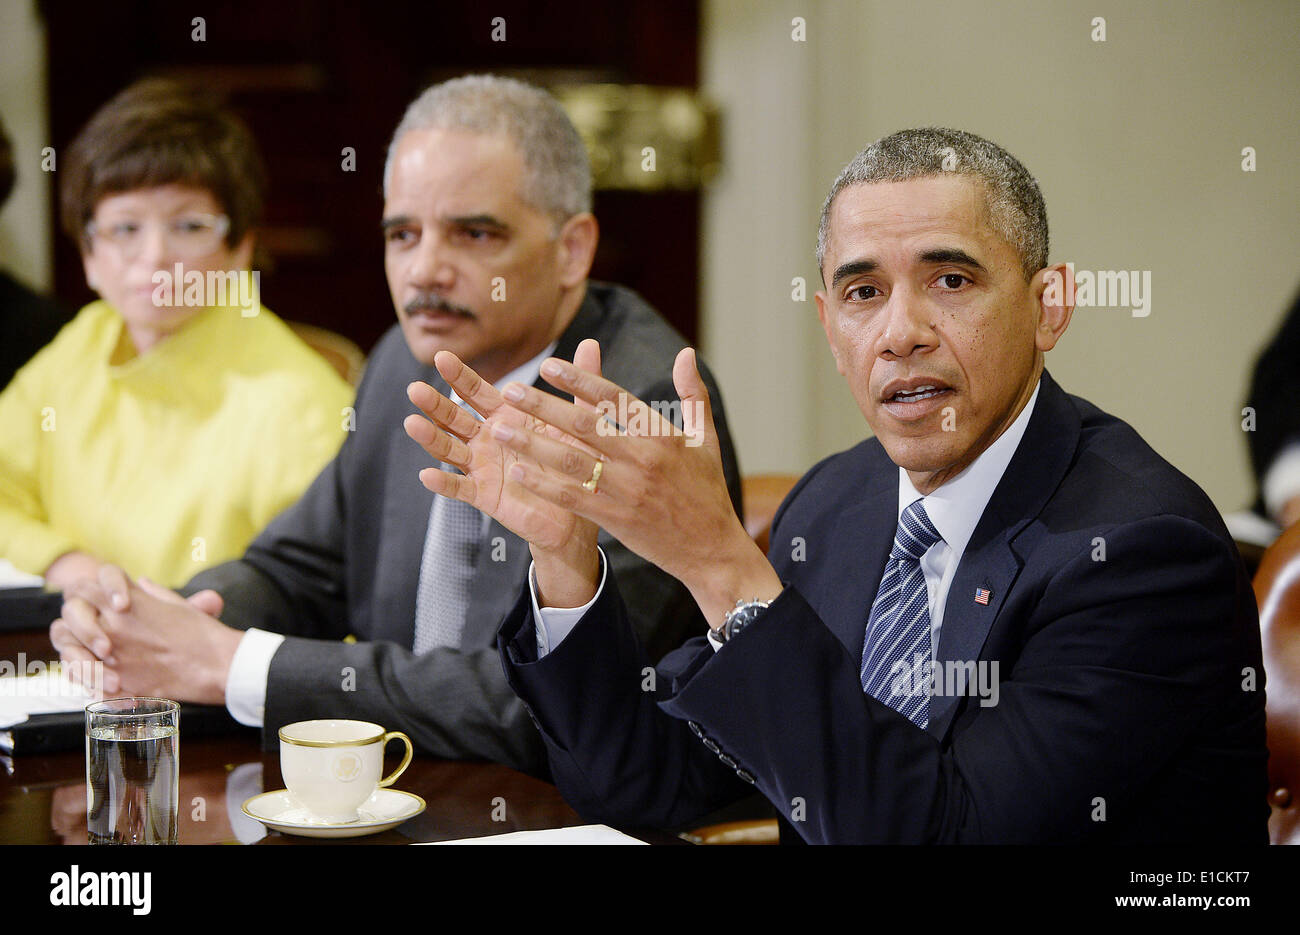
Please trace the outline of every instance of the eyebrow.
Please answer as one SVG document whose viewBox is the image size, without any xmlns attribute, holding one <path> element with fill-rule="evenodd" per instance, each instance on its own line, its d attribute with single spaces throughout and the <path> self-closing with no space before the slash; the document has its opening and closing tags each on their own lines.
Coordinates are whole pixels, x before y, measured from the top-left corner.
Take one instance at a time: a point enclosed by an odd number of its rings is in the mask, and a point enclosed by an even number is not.
<svg viewBox="0 0 1300 935">
<path fill-rule="evenodd" d="M 872 259 L 860 259 L 843 264 L 836 268 L 831 281 L 831 287 L 835 286 L 842 280 L 848 277 L 876 271 L 879 267 L 879 263 Z"/>
<path fill-rule="evenodd" d="M 487 214 L 477 214 L 479 215 L 456 216 L 445 219 L 445 223 L 460 227 L 487 227 L 499 231 L 509 231 L 509 225 L 494 216 Z M 389 218 L 384 218 L 381 222 L 381 231 L 414 223 L 415 219 L 409 215 L 399 215 Z"/>
<path fill-rule="evenodd" d="M 470 226 L 481 227 L 489 227 L 501 231 L 509 230 L 509 225 L 494 216 L 487 214 L 449 217 L 446 222 L 456 226 L 466 227 Z"/>
<path fill-rule="evenodd" d="M 953 263 L 986 273 L 986 267 L 965 251 L 959 248 L 935 248 L 921 253 L 918 258 L 922 263 L 935 264 Z M 864 258 L 843 264 L 836 268 L 830 286 L 835 287 L 841 280 L 853 276 L 877 271 L 880 267 L 879 261 L 869 258 Z"/>
<path fill-rule="evenodd" d="M 983 272 L 987 272 L 986 268 L 977 260 L 960 248 L 939 248 L 923 252 L 919 257 L 922 262 L 934 264 L 950 263 L 965 266 Z"/>
</svg>

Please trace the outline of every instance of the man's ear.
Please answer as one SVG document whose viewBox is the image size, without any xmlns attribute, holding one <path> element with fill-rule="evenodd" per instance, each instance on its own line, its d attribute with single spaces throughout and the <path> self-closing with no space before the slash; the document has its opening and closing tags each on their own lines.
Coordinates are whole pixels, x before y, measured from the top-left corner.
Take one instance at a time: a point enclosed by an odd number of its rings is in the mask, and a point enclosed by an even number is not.
<svg viewBox="0 0 1300 935">
<path fill-rule="evenodd" d="M 587 278 L 594 259 L 599 236 L 598 222 L 592 213 L 584 212 L 570 217 L 563 225 L 558 235 L 560 282 L 565 288 L 576 286 Z"/>
<path fill-rule="evenodd" d="M 1032 290 L 1038 306 L 1038 320 L 1035 332 L 1036 347 L 1041 353 L 1052 349 L 1068 327 L 1074 307 L 1075 293 L 1074 267 L 1066 262 L 1044 268 L 1036 273 L 1032 282 Z"/>
<path fill-rule="evenodd" d="M 840 359 L 837 344 L 832 334 L 831 314 L 827 306 L 827 296 L 823 291 L 817 291 L 814 296 L 817 305 L 819 319 L 822 325 L 839 373 L 845 375 L 844 367 Z"/>
</svg>

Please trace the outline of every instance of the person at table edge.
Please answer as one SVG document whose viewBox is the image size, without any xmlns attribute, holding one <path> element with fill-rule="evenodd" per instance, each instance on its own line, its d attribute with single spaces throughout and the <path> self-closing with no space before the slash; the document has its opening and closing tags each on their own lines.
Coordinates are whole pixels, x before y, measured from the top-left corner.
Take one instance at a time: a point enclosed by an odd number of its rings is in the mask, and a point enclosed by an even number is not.
<svg viewBox="0 0 1300 935">
<path fill-rule="evenodd" d="M 535 588 L 523 590 L 498 639 L 510 683 L 539 722 L 559 788 L 586 819 L 624 825 L 683 826 L 757 786 L 803 842 L 1267 842 L 1264 680 L 1255 600 L 1235 546 L 1205 493 L 1150 449 L 1130 426 L 1062 390 L 1044 369 L 1044 356 L 1064 334 L 1072 313 L 1067 265 L 1049 265 L 1046 210 L 1037 182 L 1012 155 L 970 132 L 923 128 L 895 133 L 868 146 L 838 176 L 823 209 L 817 252 L 824 283 L 816 304 L 833 356 L 875 437 L 815 465 L 784 500 L 765 559 L 730 513 L 707 414 L 689 430 L 703 445 L 658 432 L 614 436 L 592 413 L 521 384 L 504 387 L 511 409 L 491 416 L 490 435 L 519 458 L 499 510 L 548 507 L 552 523 L 581 530 L 566 540 L 533 533 Z M 711 628 L 662 660 L 653 679 L 594 541 L 596 525 L 684 582 Z M 598 407 L 619 391 L 583 366 L 548 360 L 540 372 L 554 386 Z M 441 431 L 429 447 L 473 477 L 484 456 Z M 690 350 L 677 358 L 673 377 L 683 401 L 708 401 Z M 473 498 L 474 487 L 443 471 L 425 470 L 429 487 Z M 570 434 L 580 448 L 537 434 L 531 419 Z M 455 374 L 460 364 L 443 354 L 439 369 Z"/>
<path fill-rule="evenodd" d="M 254 135 L 222 101 L 190 83 L 147 77 L 123 89 L 97 110 L 60 158 L 61 221 L 80 252 L 88 285 L 102 297 L 86 306 L 14 376 L 0 397 L 0 556 L 58 591 L 109 562 L 171 588 L 206 568 L 239 555 L 270 521 L 295 501 L 339 448 L 354 390 L 261 301 L 251 260 L 263 206 L 264 172 Z"/>
</svg>

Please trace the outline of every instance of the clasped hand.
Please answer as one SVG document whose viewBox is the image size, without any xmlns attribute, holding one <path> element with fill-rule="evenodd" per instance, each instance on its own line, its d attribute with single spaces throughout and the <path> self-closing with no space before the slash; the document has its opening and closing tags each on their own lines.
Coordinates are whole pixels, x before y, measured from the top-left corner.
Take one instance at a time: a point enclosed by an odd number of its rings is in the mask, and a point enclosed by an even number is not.
<svg viewBox="0 0 1300 935">
<path fill-rule="evenodd" d="M 102 689 L 105 694 L 151 695 L 204 704 L 224 704 L 226 676 L 242 634 L 216 620 L 223 603 L 216 591 L 201 591 L 187 599 L 144 578 L 133 582 L 119 567 L 107 565 L 100 568 L 98 578 L 80 578 L 65 589 L 61 616 L 50 625 L 50 639 L 73 678 L 102 663 Z"/>
</svg>

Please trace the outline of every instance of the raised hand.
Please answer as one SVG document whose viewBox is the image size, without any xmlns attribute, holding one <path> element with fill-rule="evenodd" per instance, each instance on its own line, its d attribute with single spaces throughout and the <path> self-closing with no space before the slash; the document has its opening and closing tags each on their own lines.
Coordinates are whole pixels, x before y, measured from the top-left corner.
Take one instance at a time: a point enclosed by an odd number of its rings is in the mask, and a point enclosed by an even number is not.
<svg viewBox="0 0 1300 935">
<path fill-rule="evenodd" d="M 434 459 L 457 467 L 460 474 L 434 467 L 421 470 L 420 481 L 433 493 L 462 500 L 489 515 L 529 543 L 537 568 L 539 598 L 545 606 L 581 606 L 594 592 L 599 573 L 596 525 L 560 505 L 536 496 L 509 479 L 508 472 L 521 456 L 492 437 L 490 424 L 510 425 L 513 431 L 543 437 L 588 456 L 595 452 L 578 440 L 510 407 L 498 391 L 449 351 L 435 356 L 435 367 L 456 393 L 488 422 L 481 422 L 427 384 L 416 382 L 408 387 L 408 397 L 426 416 L 409 415 L 404 422 L 406 433 Z M 600 350 L 597 341 L 587 339 L 577 347 L 573 365 L 588 373 L 600 374 Z"/>
<path fill-rule="evenodd" d="M 542 364 L 542 377 L 586 406 L 571 404 L 548 393 L 511 383 L 501 394 L 514 409 L 552 427 L 553 432 L 522 431 L 509 419 L 492 419 L 492 437 L 523 457 L 506 467 L 506 477 L 542 500 L 590 519 L 634 551 L 682 581 L 690 589 L 711 625 L 716 626 L 737 599 L 773 598 L 782 590 L 778 576 L 743 528 L 729 498 L 707 389 L 698 371 L 692 348 L 678 354 L 672 375 L 683 409 L 684 433 L 641 400 L 600 376 L 553 358 Z M 598 460 L 601 464 L 598 482 L 591 484 Z"/>
</svg>

